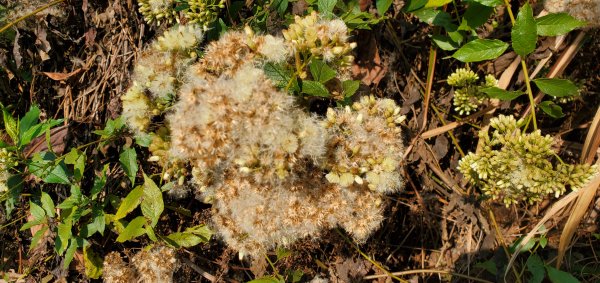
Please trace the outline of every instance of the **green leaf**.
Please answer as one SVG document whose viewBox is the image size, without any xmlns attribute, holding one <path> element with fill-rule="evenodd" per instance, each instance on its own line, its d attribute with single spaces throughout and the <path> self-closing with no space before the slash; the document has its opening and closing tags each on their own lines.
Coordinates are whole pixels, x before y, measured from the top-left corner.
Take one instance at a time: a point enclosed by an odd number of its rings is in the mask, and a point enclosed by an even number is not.
<svg viewBox="0 0 600 283">
<path fill-rule="evenodd" d="M 440 7 L 449 3 L 453 1 L 451 0 L 428 0 L 424 7 L 427 8 L 429 8 Z"/>
<path fill-rule="evenodd" d="M 393 2 L 393 0 L 376 0 L 376 7 L 379 15 L 382 16 L 387 12 Z"/>
<path fill-rule="evenodd" d="M 150 240 L 155 242 L 159 240 L 158 239 L 152 227 L 146 224 L 145 227 L 147 236 L 148 236 Z"/>
<path fill-rule="evenodd" d="M 42 191 L 41 194 L 40 201 L 44 210 L 48 216 L 53 217 L 55 217 L 55 205 L 51 197 L 47 193 Z"/>
<path fill-rule="evenodd" d="M 142 235 L 146 233 L 146 230 L 142 227 L 146 224 L 146 220 L 143 216 L 139 216 L 135 218 L 130 222 L 129 222 L 121 234 L 117 237 L 116 241 L 121 243 L 133 239 Z"/>
<path fill-rule="evenodd" d="M 543 112 L 554 118 L 561 118 L 565 116 L 563 112 L 562 113 L 562 108 L 558 105 L 551 101 L 544 101 L 539 104 L 539 106 Z"/>
<path fill-rule="evenodd" d="M 21 196 L 21 192 L 23 188 L 23 178 L 19 175 L 11 175 L 6 182 L 8 189 L 8 193 L 4 196 L 6 196 L 6 200 L 4 202 L 5 207 L 6 211 L 6 216 L 9 220 L 12 212 L 19 201 Z"/>
<path fill-rule="evenodd" d="M 36 106 L 32 106 L 30 109 L 20 121 L 19 124 L 19 136 L 22 137 L 25 132 L 38 122 L 38 120 L 40 113 L 40 109 Z"/>
<path fill-rule="evenodd" d="M 201 243 L 207 243 L 214 233 L 204 225 L 198 225 L 193 227 L 188 228 L 183 232 L 178 232 L 168 235 L 165 239 L 169 244 L 175 247 L 192 247 Z"/>
<path fill-rule="evenodd" d="M 568 273 L 547 265 L 546 268 L 550 281 L 554 283 L 579 283 L 580 281 L 572 275 Z"/>
<path fill-rule="evenodd" d="M 318 9 L 320 13 L 320 14 L 325 16 L 325 18 L 330 19 L 333 15 L 333 10 L 336 4 L 337 0 L 318 0 Z"/>
<path fill-rule="evenodd" d="M 537 30 L 537 34 L 541 36 L 554 36 L 563 35 L 575 29 L 586 26 L 586 23 L 578 20 L 567 13 L 552 13 L 545 16 L 536 19 Z"/>
<path fill-rule="evenodd" d="M 94 183 L 90 192 L 90 195 L 93 201 L 96 199 L 98 194 L 104 189 L 107 179 L 106 171 L 107 173 L 109 166 L 109 164 L 105 164 L 100 174 L 100 176 L 96 176 L 94 180 Z"/>
<path fill-rule="evenodd" d="M 314 81 L 306 80 L 302 82 L 302 92 L 309 95 L 313 96 L 328 97 L 331 95 L 325 86 L 322 83 Z"/>
<path fill-rule="evenodd" d="M 28 165 L 30 172 L 34 175 L 42 179 L 47 183 L 66 184 L 70 184 L 69 176 L 70 174 L 64 162 L 61 160 L 56 163 L 56 157 L 54 153 L 48 152 L 39 152 L 34 154 L 31 160 Z"/>
<path fill-rule="evenodd" d="M 61 119 L 57 120 L 50 120 L 45 122 L 41 124 L 36 124 L 34 125 L 23 133 L 20 137 L 18 145 L 20 146 L 24 146 L 30 143 L 33 139 L 38 137 L 45 133 L 50 129 L 55 126 L 63 122 L 63 121 L 64 120 Z"/>
<path fill-rule="evenodd" d="M 471 0 L 472 2 L 476 2 L 483 5 L 491 7 L 495 7 L 497 6 L 504 5 L 504 2 L 501 0 Z"/>
<path fill-rule="evenodd" d="M 17 144 L 19 140 L 19 137 L 17 123 L 10 113 L 9 113 L 7 109 L 2 106 L 2 112 L 3 116 L 4 128 L 7 133 L 11 138 L 14 144 Z"/>
<path fill-rule="evenodd" d="M 459 44 L 452 40 L 453 39 L 448 36 L 442 35 L 437 34 L 439 35 L 432 35 L 431 38 L 434 43 L 441 49 L 447 51 L 451 51 L 457 49 L 459 46 Z"/>
<path fill-rule="evenodd" d="M 444 27 L 448 31 L 452 31 L 457 29 L 457 26 L 452 22 L 452 18 L 450 14 L 446 12 L 437 9 L 429 8 L 425 8 L 414 12 L 415 16 L 416 16 L 422 21 L 431 25 Z"/>
<path fill-rule="evenodd" d="M 135 180 L 138 170 L 137 158 L 137 154 L 134 148 L 124 148 L 120 154 L 119 159 L 120 163 L 122 166 L 126 174 L 129 178 L 133 187 L 134 183 L 135 185 Z"/>
<path fill-rule="evenodd" d="M 541 248 L 545 248 L 548 242 L 548 240 L 545 235 L 542 235 L 539 240 L 539 244 Z"/>
<path fill-rule="evenodd" d="M 464 12 L 462 21 L 459 29 L 464 30 L 474 30 L 478 27 L 482 25 L 487 21 L 494 10 L 494 8 L 480 4 L 476 2 L 471 2 L 468 7 L 466 11 Z"/>
<path fill-rule="evenodd" d="M 354 80 L 347 80 L 342 82 L 342 88 L 344 97 L 346 98 L 350 97 L 356 93 L 360 86 L 360 81 Z"/>
<path fill-rule="evenodd" d="M 57 232 L 58 236 L 56 240 L 56 244 L 55 247 L 58 254 L 62 254 L 67 247 L 67 245 L 72 236 L 72 222 L 71 220 L 67 220 L 67 221 L 59 223 L 57 226 Z"/>
<path fill-rule="evenodd" d="M 46 212 L 42 207 L 35 203 L 31 201 L 29 202 L 30 206 L 30 213 L 33 217 L 33 220 L 41 220 L 46 216 Z"/>
<path fill-rule="evenodd" d="M 144 191 L 144 186 L 138 186 L 132 190 L 125 198 L 121 203 L 114 217 L 115 221 L 123 218 L 129 213 L 135 209 L 141 202 Z"/>
<path fill-rule="evenodd" d="M 102 235 L 103 235 L 105 228 L 106 225 L 105 214 L 101 206 L 94 206 L 92 209 L 92 222 L 88 224 L 88 230 L 92 233 L 88 235 L 91 236 L 93 233 L 98 232 Z"/>
<path fill-rule="evenodd" d="M 555 97 L 565 97 L 578 95 L 579 93 L 578 87 L 572 82 L 566 79 L 544 78 L 533 79 L 533 81 L 542 92 Z"/>
<path fill-rule="evenodd" d="M 509 91 L 496 87 L 483 87 L 485 88 L 480 88 L 480 91 L 486 94 L 491 98 L 500 99 L 498 100 L 506 101 L 510 101 L 524 94 L 524 92 L 518 91 Z"/>
<path fill-rule="evenodd" d="M 498 271 L 495 262 L 492 260 L 488 260 L 484 262 L 479 262 L 476 264 L 475 265 L 476 268 L 480 268 L 485 270 L 493 275 L 496 275 Z"/>
<path fill-rule="evenodd" d="M 102 275 L 103 267 L 103 261 L 91 248 L 89 245 L 83 248 L 83 256 L 84 260 L 85 272 L 86 276 L 92 279 L 98 279 Z"/>
<path fill-rule="evenodd" d="M 512 45 L 515 52 L 520 56 L 524 57 L 534 51 L 536 46 L 537 40 L 537 27 L 533 16 L 533 12 L 531 6 L 527 3 L 522 6 L 515 21 L 515 23 L 512 29 L 511 34 Z"/>
<path fill-rule="evenodd" d="M 68 268 L 71 262 L 78 247 L 77 241 L 76 239 L 72 239 L 68 242 L 69 244 L 68 248 L 65 254 L 65 260 L 64 258 L 63 268 L 66 269 Z"/>
<path fill-rule="evenodd" d="M 263 68 L 265 74 L 269 79 L 273 81 L 274 85 L 280 88 L 285 88 L 289 85 L 292 78 L 292 72 L 284 67 L 284 65 L 280 64 L 270 63 L 266 63 Z M 291 82 L 292 89 L 298 90 L 297 82 Z"/>
<path fill-rule="evenodd" d="M 493 40 L 485 39 L 477 39 L 467 43 L 463 46 L 451 56 L 458 60 L 464 62 L 475 62 L 494 59 L 498 57 L 503 54 L 506 49 L 508 48 L 508 44 L 502 41 L 494 39 Z"/>
<path fill-rule="evenodd" d="M 164 209 L 164 204 L 161 190 L 157 186 L 151 178 L 144 174 L 144 191 L 143 198 L 141 203 L 141 207 L 142 213 L 150 222 L 150 227 L 155 227 Z"/>
<path fill-rule="evenodd" d="M 309 65 L 309 68 L 314 80 L 318 81 L 319 82 L 324 83 L 332 79 L 336 76 L 336 71 L 330 67 L 325 63 L 321 60 L 313 59 Z"/>
<path fill-rule="evenodd" d="M 402 9 L 403 11 L 408 12 L 412 12 L 422 8 L 423 7 L 427 4 L 428 0 L 408 0 L 404 3 L 406 3 Z"/>
<path fill-rule="evenodd" d="M 544 261 L 543 263 L 542 259 L 536 254 L 530 256 L 527 260 L 526 265 L 528 270 L 532 275 L 532 277 L 526 282 L 531 283 L 541 283 L 543 280 L 545 276 Z"/>
<path fill-rule="evenodd" d="M 109 119 L 106 124 L 104 129 L 102 130 L 98 130 L 94 131 L 94 133 L 101 136 L 101 138 L 106 139 L 113 137 L 114 137 L 119 133 L 125 128 L 125 125 L 124 118 L 121 116 L 114 120 L 110 119 Z"/>
<path fill-rule="evenodd" d="M 79 181 L 82 179 L 85 167 L 86 155 L 86 154 L 82 152 L 75 148 L 73 148 L 69 153 L 65 155 L 65 159 L 64 159 L 66 164 L 74 165 L 74 175 L 75 181 Z"/>
<path fill-rule="evenodd" d="M 274 0 L 271 5 L 271 7 L 275 9 L 280 16 L 283 16 L 287 10 L 289 3 L 289 1 L 287 0 Z"/>
<path fill-rule="evenodd" d="M 274 276 L 265 276 L 267 277 L 263 277 L 252 280 L 247 282 L 248 283 L 285 283 L 285 281 Z"/>
</svg>

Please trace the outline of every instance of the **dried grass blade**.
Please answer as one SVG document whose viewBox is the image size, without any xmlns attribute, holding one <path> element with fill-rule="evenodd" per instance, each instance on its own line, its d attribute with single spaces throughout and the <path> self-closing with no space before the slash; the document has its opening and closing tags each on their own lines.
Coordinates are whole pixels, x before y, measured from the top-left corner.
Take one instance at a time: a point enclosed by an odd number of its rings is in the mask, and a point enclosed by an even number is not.
<svg viewBox="0 0 600 283">
<path fill-rule="evenodd" d="M 593 160 L 596 155 L 597 150 L 600 145 L 600 106 L 595 115 L 589 130 L 585 141 L 583 147 L 581 155 L 581 163 L 586 163 L 591 164 Z"/>
</svg>

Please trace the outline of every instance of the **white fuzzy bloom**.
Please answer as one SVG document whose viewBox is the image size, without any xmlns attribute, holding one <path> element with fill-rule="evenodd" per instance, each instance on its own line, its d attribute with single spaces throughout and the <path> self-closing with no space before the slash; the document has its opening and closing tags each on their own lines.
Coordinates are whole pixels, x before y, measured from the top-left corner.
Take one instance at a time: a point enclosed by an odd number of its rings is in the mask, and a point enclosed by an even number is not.
<svg viewBox="0 0 600 283">
<path fill-rule="evenodd" d="M 289 57 L 290 53 L 288 47 L 285 43 L 283 38 L 279 37 L 274 37 L 270 35 L 266 35 L 262 44 L 258 46 L 257 52 L 263 56 L 264 56 L 267 61 L 272 62 L 278 63 L 283 62 Z"/>
<path fill-rule="evenodd" d="M 155 49 L 162 51 L 179 51 L 188 50 L 193 48 L 202 40 L 203 36 L 203 31 L 201 27 L 196 25 L 182 25 L 172 28 L 167 31 L 156 40 L 154 44 Z"/>
</svg>

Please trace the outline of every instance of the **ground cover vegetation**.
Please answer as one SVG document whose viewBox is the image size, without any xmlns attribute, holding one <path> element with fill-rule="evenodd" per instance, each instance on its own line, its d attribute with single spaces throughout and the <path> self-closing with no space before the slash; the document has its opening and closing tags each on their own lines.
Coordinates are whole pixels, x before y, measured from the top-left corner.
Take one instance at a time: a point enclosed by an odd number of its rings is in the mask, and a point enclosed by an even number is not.
<svg viewBox="0 0 600 283">
<path fill-rule="evenodd" d="M 24 1 L 0 0 L 0 229 L 2 282 L 405 282 L 595 282 L 600 276 L 598 216 L 600 212 L 598 150 L 600 145 L 599 52 L 600 3 L 596 1 L 426 0 L 310 0 L 234 1 L 190 0 Z"/>
</svg>

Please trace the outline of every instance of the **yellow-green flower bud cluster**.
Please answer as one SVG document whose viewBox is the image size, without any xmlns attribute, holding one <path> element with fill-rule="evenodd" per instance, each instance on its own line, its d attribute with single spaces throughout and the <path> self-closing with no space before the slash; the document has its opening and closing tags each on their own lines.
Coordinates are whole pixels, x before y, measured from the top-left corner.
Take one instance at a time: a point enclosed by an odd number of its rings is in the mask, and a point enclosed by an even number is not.
<svg viewBox="0 0 600 283">
<path fill-rule="evenodd" d="M 217 19 L 220 12 L 225 6 L 226 0 L 188 0 L 187 3 L 190 6 L 185 11 L 185 17 L 192 23 L 198 24 L 203 27 L 204 31 L 208 30 L 209 25 Z"/>
<path fill-rule="evenodd" d="M 9 151 L 5 148 L 1 148 L 0 151 L 0 194 L 4 193 L 5 192 L 9 190 L 7 183 L 8 179 L 11 177 L 11 173 L 9 171 L 14 165 L 15 161 L 12 156 L 11 152 Z"/>
<path fill-rule="evenodd" d="M 400 124 L 406 117 L 399 114 L 400 109 L 392 99 L 376 99 L 372 96 L 368 96 L 353 104 L 352 108 L 348 107 L 338 110 L 328 109 L 327 118 L 323 123 L 332 136 L 329 146 L 330 157 L 326 166 L 330 170 L 326 177 L 329 182 L 345 187 L 355 184 L 365 186 L 374 191 L 385 193 L 395 192 L 402 187 L 402 181 L 398 168 L 403 156 L 403 146 Z"/>
<path fill-rule="evenodd" d="M 485 76 L 484 84 L 478 85 L 479 80 L 479 76 L 471 70 L 464 68 L 458 68 L 455 72 L 448 76 L 447 81 L 449 85 L 454 87 L 454 95 L 453 104 L 455 107 L 455 111 L 459 112 L 460 115 L 466 114 L 467 115 L 478 108 L 487 98 L 486 94 L 480 91 L 480 87 L 496 87 L 498 83 L 497 79 L 493 76 L 489 74 Z"/>
<path fill-rule="evenodd" d="M 175 21 L 179 22 L 178 13 L 175 8 L 176 4 L 176 0 L 138 0 L 139 11 L 143 16 L 145 21 L 150 24 L 156 23 L 159 26 L 161 22 L 165 22 L 170 24 Z"/>
<path fill-rule="evenodd" d="M 288 29 L 283 31 L 283 35 L 287 43 L 294 51 L 306 59 L 313 56 L 338 66 L 348 66 L 355 60 L 351 54 L 352 50 L 356 47 L 356 43 L 348 41 L 349 37 L 347 28 L 344 22 L 338 19 L 330 20 L 320 20 L 317 13 L 314 12 L 304 17 L 296 16 L 295 22 L 288 27 Z"/>
<path fill-rule="evenodd" d="M 185 1 L 171 0 L 138 0 L 139 10 L 147 23 L 160 25 L 162 21 L 171 24 L 180 22 L 180 17 L 184 18 L 183 22 L 199 25 L 204 31 L 208 30 L 210 24 L 214 22 L 217 19 L 220 12 L 225 6 L 225 0 L 189 0 Z M 185 9 L 179 9 L 178 5 L 185 5 Z"/>
<path fill-rule="evenodd" d="M 148 148 L 152 155 L 150 156 L 149 161 L 158 163 L 163 170 L 162 175 L 163 180 L 168 181 L 173 179 L 177 180 L 177 186 L 184 186 L 185 178 L 188 174 L 188 170 L 185 163 L 178 159 L 170 158 L 169 151 L 171 146 L 168 134 L 168 129 L 164 127 L 160 127 L 155 133 L 150 134 L 152 138 L 152 142 Z"/>
<path fill-rule="evenodd" d="M 554 141 L 549 135 L 543 136 L 539 130 L 529 133 L 522 132 L 523 120 L 517 121 L 514 117 L 501 115 L 490 120 L 490 126 L 494 129 L 491 136 L 485 132 L 480 132 L 481 152 L 471 153 L 460 160 L 458 169 L 464 174 L 466 179 L 481 189 L 484 194 L 502 202 L 507 205 L 525 201 L 531 203 L 538 202 L 548 195 L 559 196 L 565 192 L 568 186 L 574 190 L 581 188 L 597 173 L 597 166 L 560 164 L 555 168 L 550 160 L 556 154 L 552 148 Z"/>
</svg>

